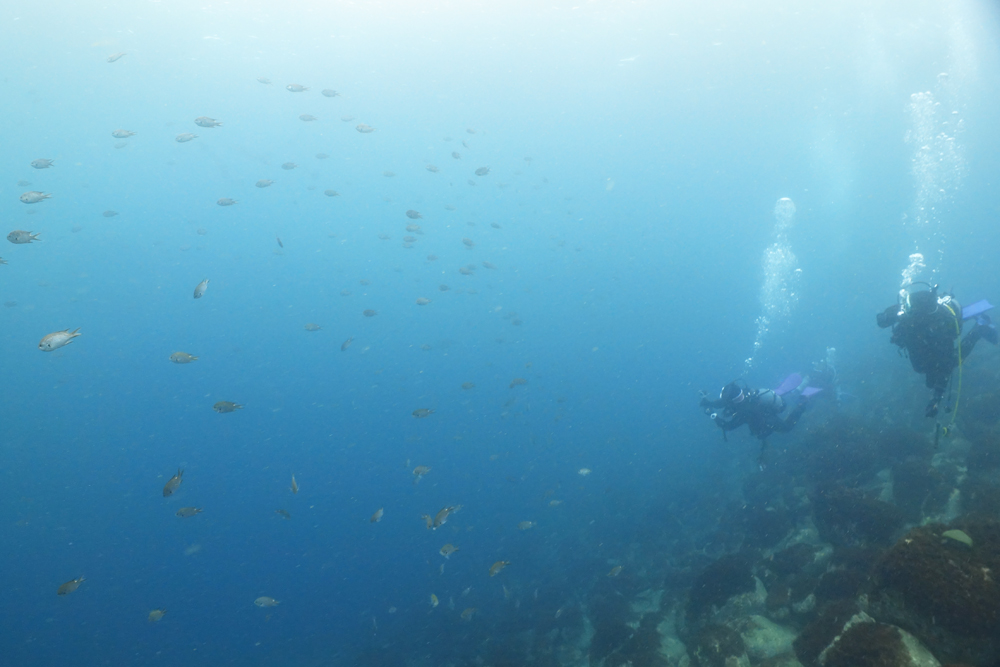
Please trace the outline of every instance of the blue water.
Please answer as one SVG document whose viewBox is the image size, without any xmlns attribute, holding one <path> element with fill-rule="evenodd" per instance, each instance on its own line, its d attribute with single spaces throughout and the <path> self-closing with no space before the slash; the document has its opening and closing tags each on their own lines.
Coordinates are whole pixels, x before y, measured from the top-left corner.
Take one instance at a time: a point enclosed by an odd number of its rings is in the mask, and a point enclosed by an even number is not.
<svg viewBox="0 0 1000 667">
<path fill-rule="evenodd" d="M 910 252 L 926 252 L 928 273 L 964 302 L 999 296 L 996 176 L 1000 168 L 998 15 L 991 2 L 839 4 L 734 2 L 664 8 L 663 3 L 171 3 L 8 3 L 0 8 L 1 216 L 6 228 L 41 233 L 32 245 L 2 245 L 1 283 L 0 483 L 0 654 L 8 665 L 189 665 L 462 664 L 492 655 L 528 632 L 577 623 L 614 564 L 624 568 L 613 582 L 633 592 L 662 585 L 658 561 L 691 550 L 756 465 L 756 445 L 747 435 L 724 442 L 697 408 L 697 395 L 743 375 L 753 386 L 773 386 L 836 347 L 854 411 L 889 411 L 922 428 L 922 384 L 874 325 L 874 314 L 893 302 Z M 766 248 L 776 241 L 774 206 L 784 196 L 796 203 L 786 238 L 801 273 L 786 315 L 771 323 L 755 355 Z M 939 106 L 931 136 L 950 135 L 959 155 L 919 171 L 911 95 L 927 91 Z M 950 188 L 922 228 L 912 224 L 921 181 Z M 69 327 L 82 333 L 71 345 L 47 354 L 36 349 L 42 335 Z M 463 507 L 436 531 L 427 531 L 420 516 L 455 504 Z M 178 493 L 163 499 L 161 487 L 179 466 L 186 471 Z M 87 580 L 71 595 L 56 596 L 57 586 L 82 575 Z M 29 189 L 53 194 L 36 205 L 17 201 Z M 423 228 L 412 248 L 401 246 L 411 221 Z M 167 361 L 179 349 L 200 357 L 188 366 Z M 246 406 L 230 415 L 212 411 L 220 399 Z M 205 509 L 187 520 L 173 514 L 184 505 Z M 437 552 L 448 541 L 461 549 L 446 561 Z M 219 119 L 219 129 L 197 127 L 199 115 Z M 253 606 L 265 594 L 281 601 L 275 608 Z M 511 564 L 493 579 L 487 570 L 500 559 Z M 44 171 L 28 164 L 43 156 L 56 162 Z M 194 286 L 208 278 L 208 292 L 194 301 Z M 145 619 L 157 607 L 168 611 L 158 624 Z M 417 464 L 433 470 L 414 485 Z"/>
</svg>

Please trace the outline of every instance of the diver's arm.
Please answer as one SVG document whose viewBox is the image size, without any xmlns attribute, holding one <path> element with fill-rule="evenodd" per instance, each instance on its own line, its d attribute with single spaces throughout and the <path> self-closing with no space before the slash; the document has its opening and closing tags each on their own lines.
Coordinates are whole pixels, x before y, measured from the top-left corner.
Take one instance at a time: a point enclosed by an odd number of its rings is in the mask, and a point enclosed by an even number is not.
<svg viewBox="0 0 1000 667">
<path fill-rule="evenodd" d="M 898 322 L 899 314 L 899 305 L 894 305 L 889 307 L 888 307 L 882 312 L 877 314 L 876 319 L 879 328 L 887 328 L 893 326 Z"/>
</svg>

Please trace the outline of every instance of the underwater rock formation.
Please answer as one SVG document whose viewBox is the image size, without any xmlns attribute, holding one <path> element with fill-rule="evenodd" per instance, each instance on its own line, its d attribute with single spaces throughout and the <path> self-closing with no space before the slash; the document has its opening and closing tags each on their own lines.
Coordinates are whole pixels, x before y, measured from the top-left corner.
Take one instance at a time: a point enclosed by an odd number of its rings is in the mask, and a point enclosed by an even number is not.
<svg viewBox="0 0 1000 667">
<path fill-rule="evenodd" d="M 848 623 L 849 627 L 820 655 L 819 662 L 824 667 L 939 667 L 940 663 L 913 637 L 894 626 L 875 622 L 862 613 L 863 620 L 857 617 Z"/>
<path fill-rule="evenodd" d="M 735 554 L 723 556 L 709 565 L 695 580 L 690 592 L 687 610 L 688 625 L 696 626 L 706 613 L 711 611 L 713 606 L 722 606 L 730 597 L 754 591 L 756 587 L 756 581 L 752 573 L 751 560 L 747 554 Z"/>
<path fill-rule="evenodd" d="M 878 620 L 895 624 L 919 637 L 940 660 L 978 664 L 995 664 L 1000 658 L 1000 587 L 995 580 L 995 573 L 1000 573 L 1000 522 L 990 519 L 965 518 L 948 525 L 932 524 L 911 530 L 885 554 L 875 569 L 874 587 L 869 597 L 870 613 Z M 963 531 L 972 541 L 972 547 L 942 535 L 949 528 Z"/>
<path fill-rule="evenodd" d="M 750 663 L 748 658 L 743 640 L 739 634 L 731 628 L 721 625 L 710 625 L 700 631 L 697 636 L 691 653 L 696 667 L 749 667 Z"/>
<path fill-rule="evenodd" d="M 858 490 L 831 484 L 826 484 L 816 488 L 812 496 L 815 509 L 815 522 L 823 539 L 837 546 L 844 545 L 889 544 L 903 524 L 904 518 L 901 511 L 893 505 L 871 497 Z"/>
</svg>

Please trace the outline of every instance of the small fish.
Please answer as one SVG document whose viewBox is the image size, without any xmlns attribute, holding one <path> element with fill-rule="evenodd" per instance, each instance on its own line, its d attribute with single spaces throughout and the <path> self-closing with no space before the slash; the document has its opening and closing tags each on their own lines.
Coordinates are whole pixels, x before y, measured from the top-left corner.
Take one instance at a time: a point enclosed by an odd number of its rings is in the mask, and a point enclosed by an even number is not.
<svg viewBox="0 0 1000 667">
<path fill-rule="evenodd" d="M 102 213 L 102 217 L 109 218 L 115 217 L 120 214 L 116 211 L 110 209 L 105 211 Z"/>
<path fill-rule="evenodd" d="M 164 616 L 167 610 L 163 609 L 155 609 L 148 613 L 148 622 L 152 623 L 160 621 Z"/>
<path fill-rule="evenodd" d="M 256 80 L 260 83 L 266 85 L 271 85 L 272 83 L 273 82 L 269 79 L 264 77 L 258 77 Z"/>
<path fill-rule="evenodd" d="M 218 206 L 225 207 L 234 205 L 238 203 L 236 200 L 229 198 L 221 198 L 216 202 Z"/>
<path fill-rule="evenodd" d="M 549 506 L 552 507 L 556 507 L 564 503 L 562 502 L 564 501 L 554 499 L 549 502 Z"/>
<path fill-rule="evenodd" d="M 370 133 L 376 130 L 375 128 L 364 124 L 360 124 L 356 126 L 356 130 L 360 133 Z"/>
<path fill-rule="evenodd" d="M 198 137 L 198 135 L 191 133 L 180 133 L 175 138 L 176 143 L 184 143 L 189 142 Z"/>
<path fill-rule="evenodd" d="M 390 178 L 395 176 L 396 175 L 394 172 L 390 171 L 384 171 L 383 174 L 384 177 L 388 177 Z"/>
<path fill-rule="evenodd" d="M 609 577 L 617 577 L 624 567 L 620 565 L 616 565 L 611 569 L 607 575 Z"/>
<path fill-rule="evenodd" d="M 418 418 L 425 418 L 434 413 L 433 409 L 422 408 L 418 408 L 412 412 L 413 417 Z"/>
<path fill-rule="evenodd" d="M 193 298 L 198 299 L 202 297 L 206 293 L 209 282 L 209 279 L 205 279 L 198 284 L 195 288 Z"/>
<path fill-rule="evenodd" d="M 163 488 L 163 497 L 168 497 L 175 493 L 181 484 L 184 471 L 183 469 L 179 468 L 176 474 L 167 481 Z"/>
<path fill-rule="evenodd" d="M 484 176 L 490 173 L 490 167 L 486 166 L 488 167 L 481 167 L 477 169 L 476 168 L 475 174 L 478 176 Z"/>
<path fill-rule="evenodd" d="M 286 162 L 281 165 L 282 170 L 290 170 L 294 169 L 298 166 L 296 163 L 292 162 Z"/>
<path fill-rule="evenodd" d="M 455 159 L 461 159 L 462 157 L 460 153 L 456 152 L 452 152 L 451 156 Z"/>
<path fill-rule="evenodd" d="M 423 217 L 418 211 L 410 209 L 405 212 L 406 216 L 411 219 L 420 219 Z"/>
<path fill-rule="evenodd" d="M 75 592 L 86 579 L 82 576 L 76 579 L 66 582 L 59 586 L 56 594 L 62 596 Z"/>
<path fill-rule="evenodd" d="M 418 483 L 420 479 L 431 471 L 431 467 L 422 465 L 419 465 L 414 468 L 413 472 L 414 480 L 414 484 Z"/>
<path fill-rule="evenodd" d="M 48 159 L 35 159 L 29 165 L 36 169 L 46 169 L 54 165 L 54 160 Z"/>
<path fill-rule="evenodd" d="M 449 515 L 457 512 L 463 508 L 460 505 L 443 508 L 435 515 L 432 528 L 436 530 L 437 528 L 446 523 Z"/>
<path fill-rule="evenodd" d="M 114 138 L 123 139 L 128 138 L 135 135 L 136 133 L 128 130 L 122 129 L 116 129 L 111 133 Z"/>
<path fill-rule="evenodd" d="M 503 570 L 506 566 L 510 564 L 510 561 L 501 560 L 496 562 L 490 567 L 489 572 L 489 577 L 494 577 Z"/>
<path fill-rule="evenodd" d="M 28 231 L 17 230 L 10 232 L 7 236 L 7 240 L 14 244 L 26 244 L 39 239 L 39 235 Z"/>
<path fill-rule="evenodd" d="M 289 512 L 283 509 L 278 509 L 274 511 L 285 519 L 288 520 L 292 517 L 291 516 Z"/>
<path fill-rule="evenodd" d="M 312 115 L 308 114 L 303 114 L 299 116 L 299 120 L 306 122 L 316 121 L 319 119 L 318 118 Z"/>
<path fill-rule="evenodd" d="M 436 595 L 432 593 L 430 596 L 430 603 L 432 607 L 432 608 L 436 608 L 439 604 L 439 600 Z"/>
<path fill-rule="evenodd" d="M 579 475 L 585 477 L 591 474 L 591 469 L 587 468 L 581 468 L 578 472 Z"/>
<path fill-rule="evenodd" d="M 222 123 L 214 119 L 207 117 L 203 116 L 195 119 L 195 124 L 201 127 L 208 128 L 213 128 L 222 126 Z"/>
<path fill-rule="evenodd" d="M 255 183 L 255 187 L 260 188 L 266 188 L 272 185 L 274 182 L 273 180 L 265 179 L 260 179 Z"/>
<path fill-rule="evenodd" d="M 291 483 L 290 490 L 291 490 L 293 494 L 297 494 L 299 490 L 299 487 L 295 478 L 294 473 L 291 477 Z"/>
<path fill-rule="evenodd" d="M 476 385 L 474 383 L 470 382 L 464 382 L 460 387 L 464 390 L 469 390 L 474 389 Z"/>
<path fill-rule="evenodd" d="M 350 122 L 354 120 L 355 118 L 350 115 L 346 115 L 341 117 L 342 122 Z"/>
<path fill-rule="evenodd" d="M 430 304 L 432 300 L 422 297 L 416 299 L 416 304 L 421 306 Z"/>
<path fill-rule="evenodd" d="M 39 203 L 44 200 L 52 197 L 52 195 L 37 191 L 29 191 L 20 195 L 19 199 L 22 203 L 29 204 Z"/>
<path fill-rule="evenodd" d="M 321 91 L 322 95 L 329 98 L 333 98 L 340 95 L 336 90 L 330 89 L 325 89 Z"/>
<path fill-rule="evenodd" d="M 280 602 L 268 596 L 261 596 L 254 600 L 254 604 L 259 607 L 265 608 L 266 607 L 272 607 L 276 606 L 280 604 Z"/>
<path fill-rule="evenodd" d="M 335 197 L 339 196 L 339 192 L 335 190 L 331 189 L 326 189 L 328 190 L 324 190 L 324 195 L 330 197 Z"/>
<path fill-rule="evenodd" d="M 71 343 L 74 338 L 81 335 L 78 328 L 73 331 L 65 330 L 48 334 L 42 338 L 37 348 L 42 351 L 52 351 L 62 347 Z"/>
<path fill-rule="evenodd" d="M 488 261 L 483 261 L 482 264 L 483 267 L 488 269 L 495 270 L 497 269 L 496 265 L 495 265 Z"/>
<path fill-rule="evenodd" d="M 290 92 L 296 93 L 303 92 L 310 89 L 298 84 L 290 84 L 285 87 Z"/>
<path fill-rule="evenodd" d="M 1 257 L 0 258 L 0 265 L 6 265 L 10 263 L 8 262 Z M 9 303 L 15 303 L 16 306 L 16 302 L 6 302 Z"/>
<path fill-rule="evenodd" d="M 528 530 L 535 527 L 536 523 L 532 521 L 522 521 L 517 524 L 518 529 L 523 531 L 524 530 Z"/>
<path fill-rule="evenodd" d="M 475 246 L 475 242 L 471 239 L 467 238 L 463 238 L 462 243 L 467 247 L 471 249 Z"/>
<path fill-rule="evenodd" d="M 202 512 L 203 510 L 199 508 L 191 507 L 182 507 L 175 513 L 177 517 L 185 518 L 189 518 L 194 516 Z"/>
<path fill-rule="evenodd" d="M 461 550 L 450 543 L 446 543 L 438 552 L 447 559 L 454 553 Z"/>
<path fill-rule="evenodd" d="M 283 244 L 280 238 L 281 237 L 276 237 L 276 240 L 279 246 L 279 247 L 283 249 Z"/>
<path fill-rule="evenodd" d="M 436 166 L 431 164 L 426 166 L 426 170 L 432 173 L 438 173 L 440 169 Z"/>
<path fill-rule="evenodd" d="M 425 514 L 420 517 L 425 521 L 427 530 L 428 529 L 433 529 L 433 519 L 429 515 Z"/>
<path fill-rule="evenodd" d="M 500 224 L 496 222 L 492 222 L 490 226 L 495 229 L 500 229 L 502 228 Z"/>
<path fill-rule="evenodd" d="M 370 523 L 376 523 L 380 522 L 384 514 L 384 508 L 379 508 L 370 518 Z"/>
<path fill-rule="evenodd" d="M 350 337 L 342 343 L 341 348 L 340 348 L 342 352 L 347 350 L 350 346 L 354 339 L 353 337 Z"/>
<path fill-rule="evenodd" d="M 243 405 L 238 404 L 228 401 L 218 401 L 213 406 L 213 410 L 219 413 L 231 413 L 238 409 L 244 409 Z"/>
<path fill-rule="evenodd" d="M 367 309 L 363 311 L 363 315 L 370 318 L 373 317 L 377 315 L 377 311 L 371 309 Z"/>
<path fill-rule="evenodd" d="M 477 611 L 477 608 L 473 607 L 469 607 L 462 611 L 460 615 L 461 619 L 465 621 L 470 621 L 473 617 Z"/>
<path fill-rule="evenodd" d="M 124 52 L 120 52 L 111 55 L 105 59 L 107 63 L 113 63 L 117 61 L 127 54 Z"/>
<path fill-rule="evenodd" d="M 169 360 L 176 364 L 187 364 L 199 359 L 199 357 L 191 355 L 185 352 L 175 352 L 170 355 Z"/>
<path fill-rule="evenodd" d="M 517 377 L 511 381 L 508 388 L 515 388 L 513 387 L 527 384 L 527 380 L 523 378 Z"/>
<path fill-rule="evenodd" d="M 304 327 L 305 331 L 313 332 L 321 330 L 321 326 L 314 323 L 307 323 Z"/>
</svg>

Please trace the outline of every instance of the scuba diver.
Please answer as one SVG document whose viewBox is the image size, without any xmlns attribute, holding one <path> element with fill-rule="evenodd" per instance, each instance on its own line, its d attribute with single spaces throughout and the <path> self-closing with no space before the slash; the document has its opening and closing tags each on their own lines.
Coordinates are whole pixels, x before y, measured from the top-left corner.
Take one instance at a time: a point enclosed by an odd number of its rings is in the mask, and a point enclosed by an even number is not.
<svg viewBox="0 0 1000 667">
<path fill-rule="evenodd" d="M 734 381 L 724 386 L 718 399 L 709 399 L 703 391 L 700 406 L 722 430 L 724 435 L 728 432 L 746 424 L 751 434 L 763 441 L 774 432 L 788 432 L 794 427 L 807 406 L 807 398 L 819 391 L 811 387 L 802 387 L 803 383 L 801 376 L 795 373 L 783 382 L 781 387 L 775 390 L 769 389 L 752 390 Z M 786 401 L 782 396 L 792 391 L 800 391 L 800 401 L 785 418 L 781 416 L 786 407 Z"/>
<path fill-rule="evenodd" d="M 913 283 L 913 285 L 926 285 L 927 289 L 917 291 L 901 290 L 902 302 L 887 308 L 875 317 L 880 328 L 892 328 L 891 343 L 900 347 L 908 356 L 915 372 L 925 375 L 927 387 L 933 390 L 933 396 L 925 410 L 926 417 L 935 417 L 953 372 L 971 352 L 980 338 L 984 338 L 994 345 L 998 344 L 998 332 L 984 312 L 994 307 L 984 300 L 963 309 L 951 294 L 938 296 L 937 287 L 924 283 Z M 956 348 L 955 341 L 961 336 L 964 320 L 975 318 L 976 324 Z"/>
</svg>

